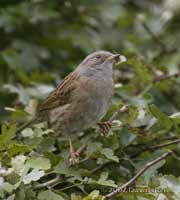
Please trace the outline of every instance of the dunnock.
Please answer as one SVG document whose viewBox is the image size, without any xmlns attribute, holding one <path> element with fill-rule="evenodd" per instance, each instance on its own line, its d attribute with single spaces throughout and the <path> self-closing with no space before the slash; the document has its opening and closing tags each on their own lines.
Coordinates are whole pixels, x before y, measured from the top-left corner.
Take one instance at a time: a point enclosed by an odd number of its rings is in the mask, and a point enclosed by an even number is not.
<svg viewBox="0 0 180 200">
<path fill-rule="evenodd" d="M 115 61 L 119 61 L 120 55 L 118 54 L 113 54 L 107 51 L 97 51 L 89 55 L 79 64 L 75 70 L 66 77 L 56 89 L 52 92 L 42 104 L 37 114 L 37 118 L 43 121 L 47 121 L 50 128 L 52 128 L 58 135 L 62 134 L 68 134 L 85 130 L 94 125 L 99 124 L 101 130 L 107 130 L 107 127 L 111 124 L 99 122 L 106 113 L 110 104 L 113 93 L 113 81 L 112 76 L 113 70 L 112 68 Z M 72 144 L 71 146 L 71 155 L 73 162 L 77 161 L 73 153 Z"/>
</svg>

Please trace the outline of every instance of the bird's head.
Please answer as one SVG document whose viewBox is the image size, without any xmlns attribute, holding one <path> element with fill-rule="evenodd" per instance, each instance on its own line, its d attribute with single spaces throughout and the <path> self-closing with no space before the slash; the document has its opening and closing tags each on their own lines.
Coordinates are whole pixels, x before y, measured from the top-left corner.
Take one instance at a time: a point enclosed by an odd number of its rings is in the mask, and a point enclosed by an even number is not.
<svg viewBox="0 0 180 200">
<path fill-rule="evenodd" d="M 108 73 L 112 71 L 113 64 L 120 61 L 121 58 L 120 54 L 114 54 L 110 52 L 106 51 L 97 51 L 88 55 L 82 62 L 79 66 L 80 70 L 84 73 L 91 73 L 89 74 L 96 73 Z"/>
</svg>

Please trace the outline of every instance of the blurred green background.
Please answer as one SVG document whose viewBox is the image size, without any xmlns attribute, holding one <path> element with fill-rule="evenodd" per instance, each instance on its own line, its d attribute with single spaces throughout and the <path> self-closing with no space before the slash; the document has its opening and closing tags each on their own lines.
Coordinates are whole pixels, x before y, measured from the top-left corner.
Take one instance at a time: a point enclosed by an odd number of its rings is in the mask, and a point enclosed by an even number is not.
<svg viewBox="0 0 180 200">
<path fill-rule="evenodd" d="M 96 50 L 104 49 L 105 50 L 115 51 L 123 54 L 128 58 L 142 59 L 146 63 L 144 64 L 157 70 L 164 66 L 165 73 L 171 74 L 177 72 L 180 64 L 179 47 L 180 38 L 179 19 L 180 4 L 178 0 L 157 1 L 139 0 L 75 0 L 71 1 L 55 0 L 35 0 L 23 1 L 11 0 L 5 1 L 1 0 L 0 5 L 0 78 L 1 89 L 0 104 L 1 114 L 3 111 L 3 107 L 19 103 L 27 104 L 30 97 L 37 94 L 40 97 L 39 92 L 45 93 L 52 89 L 50 86 L 59 83 L 61 79 L 76 67 L 86 55 Z M 11 98 L 4 89 L 4 84 L 12 92 L 26 95 L 20 99 Z M 146 25 L 156 35 L 154 39 L 146 29 Z M 179 100 L 175 99 L 175 106 L 180 109 Z M 38 86 L 43 86 L 45 83 L 48 87 L 43 87 L 38 90 Z M 28 89 L 29 92 L 25 93 L 24 89 Z M 170 89 L 175 89 L 175 85 Z"/>
<path fill-rule="evenodd" d="M 63 139 L 59 143 L 61 151 L 53 153 L 55 148 L 55 143 L 53 138 L 46 135 L 42 130 L 32 137 L 27 134 L 24 141 L 16 143 L 13 139 L 11 128 L 2 130 L 0 137 L 0 157 L 2 161 L 2 166 L 15 169 L 12 160 L 19 161 L 16 156 L 27 156 L 19 158 L 33 161 L 32 152 L 39 152 L 36 156 L 41 155 L 46 167 L 39 167 L 38 169 L 53 171 L 55 167 L 57 173 L 62 174 L 66 179 L 60 183 L 60 188 L 67 188 L 61 194 L 58 190 L 36 191 L 33 185 L 28 184 L 35 178 L 24 185 L 20 182 L 16 189 L 9 190 L 5 187 L 0 189 L 0 198 L 4 199 L 29 200 L 46 200 L 48 195 L 53 200 L 70 198 L 70 194 L 75 193 L 85 196 L 95 189 L 102 187 L 109 187 L 126 181 L 135 174 L 136 170 L 143 166 L 145 162 L 157 157 L 167 149 L 141 153 L 141 146 L 155 145 L 179 137 L 180 131 L 180 24 L 180 0 L 175 0 L 0 0 L 0 124 L 11 126 L 15 122 L 25 121 L 23 109 L 33 105 L 32 99 L 40 101 L 45 98 L 52 89 L 69 73 L 80 63 L 85 56 L 94 51 L 101 50 L 107 50 L 120 53 L 126 56 L 127 62 L 114 67 L 115 93 L 112 105 L 108 114 L 107 119 L 121 105 L 125 103 L 129 105 L 129 111 L 117 121 L 125 126 L 123 128 L 115 127 L 111 132 L 109 137 L 105 139 L 100 138 L 96 131 L 91 131 L 89 138 L 88 148 L 84 155 L 86 161 L 73 171 L 65 168 L 62 161 L 64 157 L 63 150 L 67 153 L 68 147 L 63 144 Z M 179 179 L 175 179 L 180 175 L 179 159 L 171 158 L 165 166 L 163 162 L 149 171 L 142 179 L 148 186 L 156 186 L 158 178 L 161 188 L 165 182 L 173 195 L 157 197 L 152 194 L 146 195 L 142 194 L 122 196 L 116 199 L 123 200 L 153 200 L 178 199 L 180 191 L 172 188 L 180 188 Z M 102 164 L 103 165 L 107 160 L 111 162 L 104 168 L 93 175 L 86 170 L 92 170 Z M 17 183 L 17 178 L 8 177 L 8 184 Z M 77 147 L 86 140 L 73 141 Z M 73 195 L 70 200 L 81 200 L 80 196 Z M 161 177 L 162 174 L 170 174 L 176 176 Z M 180 155 L 179 146 L 175 147 L 176 153 Z M 156 176 L 156 180 L 151 180 L 152 176 Z M 90 179 L 88 184 L 84 177 Z M 85 200 L 94 199 L 88 196 Z M 31 163 L 33 170 L 36 165 Z M 42 179 L 48 181 L 51 177 Z M 119 158 L 124 161 L 119 163 Z M 11 112 L 13 108 L 17 112 Z M 169 184 L 175 185 L 171 188 Z M 71 191 L 71 184 L 74 185 Z M 109 175 L 111 180 L 107 180 Z M 21 167 L 25 165 L 24 161 Z M 80 183 L 81 187 L 76 185 Z"/>
</svg>

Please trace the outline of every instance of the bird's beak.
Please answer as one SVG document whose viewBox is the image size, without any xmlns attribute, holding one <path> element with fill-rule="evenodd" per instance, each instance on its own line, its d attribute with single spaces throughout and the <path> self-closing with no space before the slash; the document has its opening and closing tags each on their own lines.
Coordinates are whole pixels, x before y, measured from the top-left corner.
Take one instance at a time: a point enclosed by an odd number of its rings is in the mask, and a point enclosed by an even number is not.
<svg viewBox="0 0 180 200">
<path fill-rule="evenodd" d="M 115 63 L 119 63 L 118 64 L 126 61 L 126 57 L 122 55 L 118 54 L 114 54 L 107 58 L 107 61 L 114 61 Z"/>
</svg>

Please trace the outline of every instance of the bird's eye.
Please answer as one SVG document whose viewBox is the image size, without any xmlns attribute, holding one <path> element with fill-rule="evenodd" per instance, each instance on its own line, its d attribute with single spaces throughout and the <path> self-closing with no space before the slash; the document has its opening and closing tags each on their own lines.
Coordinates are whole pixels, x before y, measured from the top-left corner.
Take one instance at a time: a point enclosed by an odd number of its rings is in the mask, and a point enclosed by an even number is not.
<svg viewBox="0 0 180 200">
<path fill-rule="evenodd" d="M 101 59 L 101 56 L 100 55 L 96 55 L 96 59 Z"/>
</svg>

